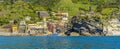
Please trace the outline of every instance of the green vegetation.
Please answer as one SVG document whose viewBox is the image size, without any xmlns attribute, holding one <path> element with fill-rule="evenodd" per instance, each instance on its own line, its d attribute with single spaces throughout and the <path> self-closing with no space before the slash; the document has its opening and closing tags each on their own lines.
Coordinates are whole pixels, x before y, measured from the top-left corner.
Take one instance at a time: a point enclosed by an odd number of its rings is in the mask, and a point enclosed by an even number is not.
<svg viewBox="0 0 120 49">
<path fill-rule="evenodd" d="M 96 17 L 99 19 L 107 20 L 106 19 L 110 17 L 108 15 L 112 16 L 111 15 L 114 11 L 118 11 L 120 4 L 119 2 L 120 2 L 119 0 L 3 0 L 3 2 L 0 2 L 0 25 L 8 24 L 10 20 L 14 20 L 15 22 L 13 23 L 18 23 L 19 21 L 23 19 L 27 16 L 30 16 L 32 18 L 30 22 L 29 20 L 28 23 L 35 23 L 37 21 L 42 21 L 40 20 L 39 20 L 38 16 L 36 12 L 37 11 L 55 11 L 59 12 L 57 11 L 64 12 L 68 12 L 69 14 L 69 16 L 74 16 L 78 15 L 78 12 L 84 13 L 88 13 L 90 8 L 91 7 L 92 7 L 92 11 L 96 12 L 94 13 L 104 14 L 101 16 L 103 16 L 102 18 L 98 16 Z M 60 19 L 56 17 L 51 15 L 51 17 L 52 17 L 56 20 L 60 20 Z M 86 18 L 85 16 L 84 20 Z"/>
<path fill-rule="evenodd" d="M 117 10 L 117 8 L 106 8 L 102 10 L 101 13 L 104 14 L 108 14 L 112 13 L 112 12 Z"/>
</svg>

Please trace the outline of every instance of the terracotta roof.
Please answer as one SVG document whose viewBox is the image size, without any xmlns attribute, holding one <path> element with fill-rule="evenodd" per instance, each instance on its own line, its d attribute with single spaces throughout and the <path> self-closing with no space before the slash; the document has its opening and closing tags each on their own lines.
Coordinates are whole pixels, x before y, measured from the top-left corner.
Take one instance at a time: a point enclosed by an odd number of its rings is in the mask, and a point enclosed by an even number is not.
<svg viewBox="0 0 120 49">
<path fill-rule="evenodd" d="M 11 28 L 12 26 L 12 24 L 9 24 L 2 27 L 3 28 Z"/>
</svg>

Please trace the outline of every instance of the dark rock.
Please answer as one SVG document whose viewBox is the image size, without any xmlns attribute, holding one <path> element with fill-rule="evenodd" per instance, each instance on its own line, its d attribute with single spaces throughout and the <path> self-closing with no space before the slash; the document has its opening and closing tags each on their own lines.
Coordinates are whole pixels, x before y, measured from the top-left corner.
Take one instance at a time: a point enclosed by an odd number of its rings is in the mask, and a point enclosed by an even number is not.
<svg viewBox="0 0 120 49">
<path fill-rule="evenodd" d="M 64 33 L 68 35 L 69 35 L 73 32 L 79 33 L 81 35 L 87 35 L 85 34 L 89 35 L 98 33 L 101 34 L 103 33 L 103 28 L 99 26 L 103 26 L 101 25 L 100 23 L 98 27 L 96 24 L 98 24 L 98 21 L 100 20 L 82 20 L 80 21 L 79 21 L 76 23 L 71 24 L 73 25 L 71 29 L 70 29 L 66 32 Z"/>
</svg>

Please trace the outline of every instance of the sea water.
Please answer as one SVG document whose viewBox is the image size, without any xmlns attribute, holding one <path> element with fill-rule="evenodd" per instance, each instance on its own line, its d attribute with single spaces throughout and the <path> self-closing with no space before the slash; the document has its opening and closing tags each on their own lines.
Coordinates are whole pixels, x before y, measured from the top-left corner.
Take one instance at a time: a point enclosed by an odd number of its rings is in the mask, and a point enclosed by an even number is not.
<svg viewBox="0 0 120 49">
<path fill-rule="evenodd" d="M 68 36 L 64 37 L 60 36 L 0 36 L 0 49 L 116 49 L 114 48 L 119 49 L 120 47 L 119 48 L 120 44 L 120 37 L 106 36 L 107 37 L 103 36 L 101 37 L 99 36 L 100 37 L 92 36 L 93 37 L 85 36 L 78 36 L 80 37 Z"/>
</svg>

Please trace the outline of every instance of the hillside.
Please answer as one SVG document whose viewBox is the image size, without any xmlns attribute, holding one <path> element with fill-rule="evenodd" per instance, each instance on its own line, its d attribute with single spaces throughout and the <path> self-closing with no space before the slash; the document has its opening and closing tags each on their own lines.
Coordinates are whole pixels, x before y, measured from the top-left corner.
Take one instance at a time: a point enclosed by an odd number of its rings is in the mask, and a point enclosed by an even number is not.
<svg viewBox="0 0 120 49">
<path fill-rule="evenodd" d="M 9 23 L 9 20 L 15 20 L 19 22 L 19 20 L 25 18 L 27 16 L 28 16 L 32 17 L 32 21 L 31 24 L 32 22 L 41 21 L 36 17 L 38 17 L 36 13 L 36 11 L 45 10 L 57 11 L 64 12 L 68 12 L 70 16 L 74 16 L 79 14 L 77 13 L 81 11 L 84 12 L 89 12 L 89 10 L 90 8 L 88 7 L 92 7 L 92 9 L 94 12 L 106 15 L 110 15 L 113 11 L 118 11 L 120 5 L 120 1 L 118 0 L 0 0 L 0 25 L 6 24 Z M 83 10 L 78 10 L 81 9 Z"/>
</svg>

